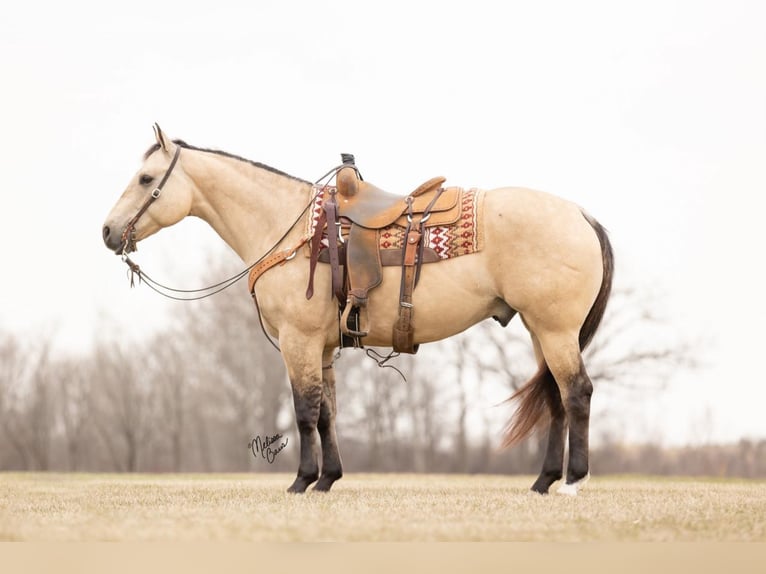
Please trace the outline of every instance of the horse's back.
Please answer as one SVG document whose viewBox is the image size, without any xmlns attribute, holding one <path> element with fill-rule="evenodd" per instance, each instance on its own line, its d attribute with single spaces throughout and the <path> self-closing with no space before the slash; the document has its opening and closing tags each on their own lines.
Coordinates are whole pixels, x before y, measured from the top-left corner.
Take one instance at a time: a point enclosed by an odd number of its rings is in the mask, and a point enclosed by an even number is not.
<svg viewBox="0 0 766 574">
<path fill-rule="evenodd" d="M 538 231 L 537 227 L 554 228 L 564 226 L 586 230 L 589 226 L 582 216 L 582 208 L 570 201 L 549 193 L 533 189 L 521 187 L 504 187 L 486 191 L 485 212 L 491 222 L 493 216 L 504 222 L 512 222 L 518 231 Z M 579 224 L 586 223 L 585 227 Z"/>
</svg>

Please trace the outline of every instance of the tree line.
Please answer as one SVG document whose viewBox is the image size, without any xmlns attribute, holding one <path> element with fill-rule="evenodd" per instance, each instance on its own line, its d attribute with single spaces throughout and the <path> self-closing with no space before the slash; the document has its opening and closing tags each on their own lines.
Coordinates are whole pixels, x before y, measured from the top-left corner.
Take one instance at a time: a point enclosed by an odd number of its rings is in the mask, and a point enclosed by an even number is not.
<svg viewBox="0 0 766 574">
<path fill-rule="evenodd" d="M 240 286 L 203 301 L 179 305 L 169 325 L 143 341 L 102 340 L 83 354 L 55 354 L 48 339 L 29 341 L 0 331 L 0 470 L 136 472 L 292 472 L 297 468 L 298 448 L 290 388 L 280 356 L 263 337 L 251 300 Z M 397 369 L 381 366 L 361 350 L 344 350 L 336 361 L 339 444 L 347 471 L 535 473 L 539 470 L 543 437 L 534 437 L 511 451 L 498 450 L 501 432 L 512 407 L 502 402 L 535 370 L 530 343 L 520 330 L 504 329 L 489 320 L 456 337 L 423 347 L 417 356 L 402 356 L 392 362 Z M 599 335 L 585 358 L 598 393 L 620 388 L 661 389 L 678 369 L 694 367 L 690 345 L 645 336 L 656 321 L 649 304 L 633 290 L 618 289 Z M 608 440 L 593 451 L 593 467 L 600 472 L 637 472 L 739 476 L 766 476 L 766 441 L 670 450 L 651 445 L 627 446 Z M 255 437 L 287 444 L 269 461 L 252 446 Z M 210 271 L 213 276 L 226 275 L 228 268 L 222 265 Z M 638 342 L 624 340 L 639 330 Z"/>
</svg>

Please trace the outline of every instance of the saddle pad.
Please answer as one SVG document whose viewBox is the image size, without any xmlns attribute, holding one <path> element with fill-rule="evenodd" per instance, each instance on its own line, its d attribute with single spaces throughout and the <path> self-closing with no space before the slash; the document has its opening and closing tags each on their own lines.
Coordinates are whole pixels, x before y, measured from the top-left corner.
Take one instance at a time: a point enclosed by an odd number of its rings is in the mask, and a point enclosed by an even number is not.
<svg viewBox="0 0 766 574">
<path fill-rule="evenodd" d="M 460 190 L 458 201 L 460 208 L 460 214 L 456 222 L 450 225 L 442 225 L 424 228 L 424 246 L 435 254 L 435 261 L 444 260 L 477 252 L 483 248 L 483 232 L 480 223 L 482 215 L 484 191 L 474 188 L 467 190 Z M 379 247 L 381 251 L 400 251 L 403 247 L 404 227 L 395 224 L 379 230 Z M 306 229 L 308 236 L 312 236 L 322 211 L 322 194 L 318 192 L 311 207 Z M 322 238 L 322 249 L 326 249 L 328 245 L 326 234 Z M 347 236 L 349 225 L 342 225 L 343 237 Z M 311 256 L 308 245 L 304 251 L 307 257 Z M 433 262 L 433 260 L 425 259 L 424 263 Z"/>
</svg>

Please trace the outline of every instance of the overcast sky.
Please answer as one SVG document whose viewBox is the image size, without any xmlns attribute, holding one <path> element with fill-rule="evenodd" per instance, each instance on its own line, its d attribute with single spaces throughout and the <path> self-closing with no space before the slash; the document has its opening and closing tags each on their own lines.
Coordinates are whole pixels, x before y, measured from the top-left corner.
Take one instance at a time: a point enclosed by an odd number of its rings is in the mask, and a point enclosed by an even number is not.
<svg viewBox="0 0 766 574">
<path fill-rule="evenodd" d="M 407 191 L 424 179 L 443 173 L 450 184 L 485 187 L 521 185 L 547 190 L 583 205 L 610 230 L 618 258 L 617 282 L 657 294 L 657 309 L 668 318 L 668 330 L 681 338 L 705 341 L 698 352 L 705 366 L 692 376 L 682 376 L 664 396 L 635 397 L 630 421 L 670 443 L 693 439 L 690 430 L 711 419 L 710 439 L 766 438 L 766 378 L 763 368 L 766 279 L 763 272 L 766 131 L 766 4 L 757 1 L 525 2 L 214 2 L 135 2 L 119 4 L 73 0 L 69 2 L 23 2 L 7 6 L 0 21 L 0 170 L 2 190 L 0 329 L 28 336 L 47 331 L 63 351 L 83 351 L 109 327 L 136 337 L 141 330 L 159 327 L 176 308 L 146 289 L 129 290 L 123 265 L 99 241 L 102 222 L 153 140 L 151 126 L 156 120 L 170 136 L 262 161 L 305 179 L 314 179 L 336 164 L 341 150 L 354 152 L 366 178 L 385 188 Z M 193 283 L 219 239 L 201 223 L 190 220 L 143 243 L 136 258 L 152 275 L 178 285 Z"/>
</svg>

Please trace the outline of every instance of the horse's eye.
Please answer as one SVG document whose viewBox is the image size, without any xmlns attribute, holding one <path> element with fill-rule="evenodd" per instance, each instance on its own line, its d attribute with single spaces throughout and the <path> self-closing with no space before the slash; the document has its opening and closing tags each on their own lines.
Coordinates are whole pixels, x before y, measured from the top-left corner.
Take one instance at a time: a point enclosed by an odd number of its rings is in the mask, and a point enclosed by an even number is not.
<svg viewBox="0 0 766 574">
<path fill-rule="evenodd" d="M 154 177 L 151 176 L 147 174 L 142 174 L 139 179 L 139 183 L 142 185 L 148 185 L 150 184 L 154 181 Z"/>
</svg>

